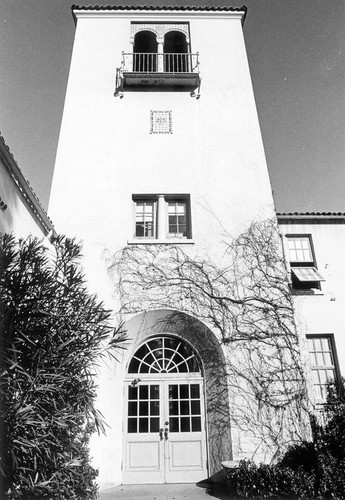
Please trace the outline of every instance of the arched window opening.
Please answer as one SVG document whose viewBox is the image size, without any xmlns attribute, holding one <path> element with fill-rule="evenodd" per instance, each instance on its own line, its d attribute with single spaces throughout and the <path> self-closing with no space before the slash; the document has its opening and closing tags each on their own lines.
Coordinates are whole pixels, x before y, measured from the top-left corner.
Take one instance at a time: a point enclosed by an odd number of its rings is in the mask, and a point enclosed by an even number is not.
<svg viewBox="0 0 345 500">
<path fill-rule="evenodd" d="M 196 354 L 192 347 L 182 340 L 174 337 L 166 336 L 160 336 L 149 340 L 139 347 L 133 356 L 129 364 L 128 373 L 132 374 L 136 373 L 141 374 L 147 373 L 151 374 L 192 373 L 201 372 L 200 364 Z"/>
<path fill-rule="evenodd" d="M 149 31 L 141 31 L 136 34 L 134 41 L 133 54 L 133 71 L 138 72 L 157 72 L 157 48 L 158 46 L 155 34 Z"/>
<path fill-rule="evenodd" d="M 177 31 L 170 31 L 165 35 L 164 42 L 164 71 L 171 73 L 184 73 L 189 71 L 190 64 L 189 63 L 189 54 L 188 45 L 186 40 L 186 36 L 182 33 Z"/>
</svg>

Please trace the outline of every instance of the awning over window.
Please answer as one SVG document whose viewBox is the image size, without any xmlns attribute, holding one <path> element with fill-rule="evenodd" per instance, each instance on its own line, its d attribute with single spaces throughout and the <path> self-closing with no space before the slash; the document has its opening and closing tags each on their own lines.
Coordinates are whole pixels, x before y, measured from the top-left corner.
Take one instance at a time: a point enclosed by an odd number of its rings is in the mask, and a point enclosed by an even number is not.
<svg viewBox="0 0 345 500">
<path fill-rule="evenodd" d="M 302 282 L 306 282 L 325 281 L 323 277 L 320 274 L 315 267 L 291 267 L 291 270 L 293 274 L 298 280 Z"/>
</svg>

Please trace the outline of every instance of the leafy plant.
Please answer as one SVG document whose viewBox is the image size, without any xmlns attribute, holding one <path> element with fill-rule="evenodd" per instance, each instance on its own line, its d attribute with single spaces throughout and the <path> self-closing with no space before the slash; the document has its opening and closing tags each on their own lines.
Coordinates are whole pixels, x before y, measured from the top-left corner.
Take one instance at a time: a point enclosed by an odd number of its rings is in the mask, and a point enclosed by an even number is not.
<svg viewBox="0 0 345 500">
<path fill-rule="evenodd" d="M 317 463 L 318 459 L 317 451 L 314 443 L 305 441 L 301 443 L 293 445 L 288 449 L 280 463 L 280 467 L 286 467 L 290 468 L 295 471 L 302 467 L 305 471 L 310 472 L 317 467 Z"/>
<path fill-rule="evenodd" d="M 232 472 L 229 483 L 232 493 L 235 493 L 238 497 L 261 499 L 265 498 L 274 499 L 288 498 L 289 499 L 306 499 L 310 500 L 315 498 L 315 487 L 316 479 L 314 473 L 308 473 L 301 467 L 295 470 L 277 465 L 267 465 L 263 464 L 257 465 L 250 461 L 241 461 L 239 469 Z"/>
<path fill-rule="evenodd" d="M 88 444 L 91 432 L 104 432 L 104 423 L 101 415 L 95 407 L 96 385 L 94 372 L 98 362 L 105 355 L 116 356 L 117 349 L 122 348 L 125 337 L 122 327 L 115 328 L 110 325 L 110 313 L 96 297 L 87 291 L 84 276 L 80 268 L 81 247 L 74 240 L 61 236 L 49 250 L 39 240 L 32 238 L 16 241 L 13 235 L 0 236 L 0 284 L 1 304 L 0 315 L 2 338 L 0 349 L 1 363 L 0 391 L 1 447 L 2 451 L 1 464 L 2 487 L 1 498 L 14 498 L 89 499 L 95 498 L 97 489 L 94 483 L 97 472 L 90 464 Z"/>
<path fill-rule="evenodd" d="M 229 473 L 231 491 L 245 498 L 283 498 L 329 500 L 327 499 L 340 500 L 345 499 L 345 409 L 344 382 L 338 387 L 330 388 L 327 402 L 324 409 L 326 421 L 324 426 L 318 425 L 313 418 L 313 425 L 314 437 L 313 442 L 304 442 L 291 446 L 277 465 L 257 465 L 249 461 L 241 461 L 239 469 Z"/>
</svg>

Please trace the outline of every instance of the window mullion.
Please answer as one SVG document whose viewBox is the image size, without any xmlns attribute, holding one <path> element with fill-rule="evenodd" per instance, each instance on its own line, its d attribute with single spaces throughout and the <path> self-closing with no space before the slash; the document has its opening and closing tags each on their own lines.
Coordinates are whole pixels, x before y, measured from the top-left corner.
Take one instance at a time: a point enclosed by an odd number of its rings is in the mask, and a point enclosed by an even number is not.
<svg viewBox="0 0 345 500">
<path fill-rule="evenodd" d="M 158 231 L 157 238 L 161 240 L 162 240 L 166 239 L 167 235 L 166 209 L 166 204 L 164 195 L 158 195 L 157 210 L 158 212 L 157 217 L 158 227 Z"/>
</svg>

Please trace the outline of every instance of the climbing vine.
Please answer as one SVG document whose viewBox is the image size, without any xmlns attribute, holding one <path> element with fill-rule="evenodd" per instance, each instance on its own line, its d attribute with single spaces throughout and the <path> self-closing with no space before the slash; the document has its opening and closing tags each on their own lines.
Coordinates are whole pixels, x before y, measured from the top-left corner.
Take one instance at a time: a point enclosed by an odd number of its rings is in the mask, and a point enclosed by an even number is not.
<svg viewBox="0 0 345 500">
<path fill-rule="evenodd" d="M 252 223 L 248 229 L 235 239 L 228 236 L 224 239 L 222 256 L 216 261 L 207 255 L 185 250 L 179 245 L 136 245 L 128 246 L 109 258 L 109 267 L 121 305 L 121 313 L 130 314 L 162 308 L 185 313 L 202 321 L 215 332 L 223 346 L 228 383 L 233 433 L 242 434 L 242 442 L 238 446 L 238 453 L 246 454 L 249 449 L 244 441 L 248 442 L 256 455 L 262 459 L 276 457 L 281 454 L 289 443 L 305 438 L 308 434 L 307 403 L 307 394 L 300 342 L 294 319 L 294 311 L 278 228 L 274 219 Z"/>
</svg>

